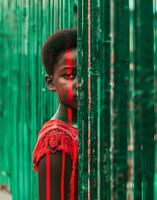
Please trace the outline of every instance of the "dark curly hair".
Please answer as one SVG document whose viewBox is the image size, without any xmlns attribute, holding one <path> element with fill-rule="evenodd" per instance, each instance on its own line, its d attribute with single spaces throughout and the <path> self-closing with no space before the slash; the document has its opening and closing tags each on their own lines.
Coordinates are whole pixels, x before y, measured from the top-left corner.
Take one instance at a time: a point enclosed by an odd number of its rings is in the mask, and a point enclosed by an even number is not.
<svg viewBox="0 0 157 200">
<path fill-rule="evenodd" d="M 64 29 L 60 31 L 59 31 L 48 37 L 48 38 L 44 44 L 42 50 L 42 60 L 46 70 L 47 74 L 51 75 L 52 73 L 53 75 L 53 68 L 55 63 L 57 63 L 59 55 L 67 49 L 72 49 L 77 48 L 77 30 L 75 29 Z"/>
</svg>

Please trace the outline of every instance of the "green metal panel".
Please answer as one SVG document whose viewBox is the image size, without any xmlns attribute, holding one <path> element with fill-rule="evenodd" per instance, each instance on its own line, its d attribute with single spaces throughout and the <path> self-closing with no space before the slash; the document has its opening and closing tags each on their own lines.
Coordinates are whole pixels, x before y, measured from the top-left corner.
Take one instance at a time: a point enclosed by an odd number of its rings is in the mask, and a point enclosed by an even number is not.
<svg viewBox="0 0 157 200">
<path fill-rule="evenodd" d="M 156 167 L 156 130 L 155 126 L 156 104 L 156 72 L 156 0 L 152 1 L 126 0 L 119 1 L 113 0 L 102 0 L 97 1 L 89 0 L 78 0 L 78 6 L 79 10 L 78 17 L 78 61 L 79 65 L 78 74 L 80 88 L 79 89 L 79 113 L 78 111 L 79 134 L 79 199 L 101 199 L 105 200 L 114 199 L 131 200 L 136 199 L 156 199 Z"/>
<path fill-rule="evenodd" d="M 154 56 L 153 52 L 154 50 L 153 27 L 153 1 L 143 3 L 142 1 L 135 1 L 135 20 L 136 18 L 135 27 L 135 49 L 139 50 L 135 52 L 135 146 L 135 189 L 135 199 L 154 199 L 154 186 L 153 188 L 154 180 L 154 140 L 155 126 L 154 103 Z"/>
<path fill-rule="evenodd" d="M 0 184 L 6 184 L 10 189 L 14 200 L 38 200 L 37 176 L 33 170 L 32 163 L 32 154 L 35 144 L 38 132 L 45 121 L 49 120 L 55 111 L 57 106 L 57 101 L 56 96 L 47 91 L 44 82 L 44 69 L 41 60 L 41 51 L 42 45 L 46 38 L 52 33 L 60 29 L 67 27 L 74 27 L 74 14 L 73 12 L 74 0 L 45 0 L 41 1 L 35 0 L 6 0 L 0 2 L 0 24 L 1 28 L 0 33 L 0 52 L 1 56 L 0 61 L 0 67 L 1 71 L 0 78 L 0 133 Z"/>
<path fill-rule="evenodd" d="M 79 171 L 78 169 L 79 177 L 79 194 L 78 198 L 81 199 L 88 199 L 88 147 L 88 124 L 88 72 L 88 21 L 88 13 L 87 11 L 88 7 L 88 3 L 89 2 L 80 0 L 79 2 L 78 0 L 78 80 L 79 84 L 78 99 L 80 103 L 78 106 L 78 126 L 80 130 L 79 131 L 79 166 L 78 164 Z"/>
<path fill-rule="evenodd" d="M 111 194 L 112 198 L 119 200 L 120 199 L 126 199 L 126 194 L 127 172 L 127 143 L 128 121 L 128 110 L 129 78 L 129 0 L 123 0 L 120 4 L 116 1 L 112 1 L 113 10 L 111 14 L 113 14 L 112 31 L 112 49 L 113 47 L 112 54 L 112 66 L 111 71 L 112 80 L 111 85 L 112 83 L 111 100 L 111 116 L 112 114 L 111 121 L 111 161 Z"/>
<path fill-rule="evenodd" d="M 156 110 L 157 106 L 157 78 L 156 80 L 157 74 L 157 1 L 155 0 L 153 2 L 154 8 L 153 6 L 154 14 L 154 76 L 155 96 L 154 94 L 155 104 L 154 110 L 155 112 L 155 133 L 157 132 L 157 122 L 156 124 L 157 118 L 157 108 Z M 154 200 L 157 200 L 157 175 L 156 171 L 157 167 L 157 134 L 154 135 L 155 144 L 154 147 L 154 160 L 155 158 L 154 165 L 154 170 L 155 168 L 154 177 Z"/>
<path fill-rule="evenodd" d="M 127 0 L 118 1 L 114 0 L 78 0 L 78 66 L 79 96 L 78 114 L 79 134 L 79 199 L 126 200 L 157 200 L 157 191 L 156 158 L 157 154 L 156 117 L 156 93 L 157 89 L 156 80 L 157 73 L 156 60 L 156 24 L 157 1 Z M 73 13 L 74 0 L 2 0 L 0 4 L 0 67 L 1 71 L 0 80 L 0 184 L 5 184 L 9 186 L 14 200 L 37 200 L 37 176 L 32 169 L 32 153 L 37 137 L 37 133 L 44 122 L 50 118 L 55 111 L 57 104 L 56 97 L 46 90 L 44 80 L 44 69 L 41 62 L 41 47 L 47 36 L 57 30 L 67 27 L 73 27 L 76 22 Z"/>
<path fill-rule="evenodd" d="M 110 0 L 106 0 L 104 1 L 100 1 L 100 44 L 99 48 L 100 56 L 99 62 L 100 70 L 99 68 L 100 74 L 100 82 L 98 86 L 98 95 L 100 99 L 100 104 L 98 110 L 98 115 L 100 119 L 99 125 L 100 133 L 100 145 L 101 149 L 99 150 L 100 152 L 100 175 L 101 181 L 100 194 L 102 199 L 106 199 L 109 200 L 110 198 L 110 150 L 109 152 L 110 146 L 110 124 L 111 120 L 110 109 L 110 78 L 111 58 L 111 54 L 110 56 L 111 48 L 111 38 L 110 33 L 111 29 L 110 25 L 111 21 L 110 15 L 111 11 L 111 4 Z"/>
</svg>

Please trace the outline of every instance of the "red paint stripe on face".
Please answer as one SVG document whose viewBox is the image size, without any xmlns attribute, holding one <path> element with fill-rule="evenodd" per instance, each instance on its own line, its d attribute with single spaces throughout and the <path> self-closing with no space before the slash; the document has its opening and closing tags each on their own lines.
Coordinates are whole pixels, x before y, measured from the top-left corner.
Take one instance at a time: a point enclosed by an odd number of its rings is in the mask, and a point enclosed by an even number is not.
<svg viewBox="0 0 157 200">
<path fill-rule="evenodd" d="M 67 101 L 71 103 L 73 100 L 73 91 L 72 80 L 69 80 L 67 99 Z M 72 67 L 72 58 L 70 49 L 67 49 L 66 52 L 66 66 L 68 66 Z M 67 110 L 68 122 L 71 123 L 72 123 L 72 109 L 68 108 Z M 66 73 L 72 73 L 72 69 L 73 68 L 69 69 L 70 68 L 66 69 Z"/>
<path fill-rule="evenodd" d="M 50 200 L 50 154 L 46 154 L 46 200 Z"/>
</svg>

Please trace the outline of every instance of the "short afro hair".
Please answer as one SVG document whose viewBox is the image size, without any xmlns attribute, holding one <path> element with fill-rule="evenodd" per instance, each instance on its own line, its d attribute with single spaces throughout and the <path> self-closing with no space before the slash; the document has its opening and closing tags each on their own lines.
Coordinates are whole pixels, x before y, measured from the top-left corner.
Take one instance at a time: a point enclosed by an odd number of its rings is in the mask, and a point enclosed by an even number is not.
<svg viewBox="0 0 157 200">
<path fill-rule="evenodd" d="M 60 31 L 59 31 L 48 37 L 48 38 L 44 44 L 42 50 L 42 60 L 46 70 L 47 74 L 51 75 L 53 72 L 54 64 L 57 63 L 59 55 L 67 49 L 72 49 L 77 48 L 77 29 L 64 29 Z"/>
</svg>

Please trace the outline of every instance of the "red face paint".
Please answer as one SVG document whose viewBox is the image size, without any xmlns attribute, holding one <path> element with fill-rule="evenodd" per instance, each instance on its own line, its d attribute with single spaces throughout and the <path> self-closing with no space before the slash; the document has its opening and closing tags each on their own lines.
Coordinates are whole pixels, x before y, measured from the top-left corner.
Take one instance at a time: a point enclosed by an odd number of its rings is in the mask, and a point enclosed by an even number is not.
<svg viewBox="0 0 157 200">
<path fill-rule="evenodd" d="M 68 49 L 66 51 L 67 56 L 66 59 L 66 66 L 67 66 L 71 67 L 71 68 L 67 68 L 66 71 L 67 75 L 68 73 L 71 74 L 72 74 L 72 61 L 71 51 Z M 68 87 L 67 101 L 70 102 L 74 101 L 73 100 L 73 90 L 72 86 L 73 88 L 72 82 L 72 78 L 71 78 L 68 84 L 69 84 Z M 72 109 L 68 108 L 67 107 L 67 111 L 68 121 L 70 123 L 72 123 L 72 116 L 73 112 L 72 114 Z"/>
<path fill-rule="evenodd" d="M 73 67 L 73 59 L 70 47 L 70 39 L 68 35 L 66 38 L 66 48 L 67 46 L 66 55 L 67 55 L 66 58 L 66 66 L 72 67 L 71 68 L 71 71 L 69 71 L 70 69 L 67 68 L 66 72 L 71 74 L 73 73 L 72 69 L 73 71 L 72 65 Z M 70 82 L 69 80 L 68 91 L 67 97 L 68 102 L 73 102 L 74 98 L 73 89 L 73 85 L 72 78 Z M 73 115 L 73 111 L 72 109 L 68 107 L 67 110 L 68 121 L 71 125 L 72 123 Z M 75 97 L 76 99 L 76 96 Z"/>
<path fill-rule="evenodd" d="M 66 106 L 66 107 L 68 111 L 67 116 L 69 116 L 69 122 L 71 122 L 71 110 L 75 110 L 76 113 L 77 111 L 76 112 L 77 106 L 77 85 L 78 87 L 77 80 L 77 50 L 75 49 L 70 49 L 64 52 L 63 52 L 57 65 L 55 70 L 54 77 L 54 81 L 55 85 L 56 93 L 58 97 L 59 102 Z M 70 110 L 69 109 L 67 108 L 70 108 Z"/>
</svg>

